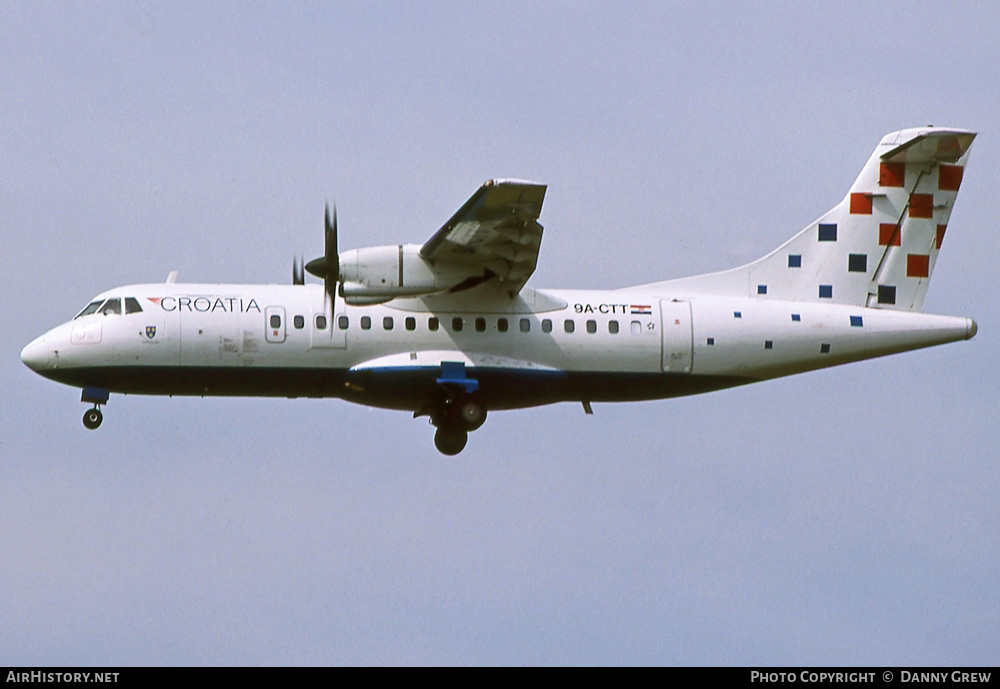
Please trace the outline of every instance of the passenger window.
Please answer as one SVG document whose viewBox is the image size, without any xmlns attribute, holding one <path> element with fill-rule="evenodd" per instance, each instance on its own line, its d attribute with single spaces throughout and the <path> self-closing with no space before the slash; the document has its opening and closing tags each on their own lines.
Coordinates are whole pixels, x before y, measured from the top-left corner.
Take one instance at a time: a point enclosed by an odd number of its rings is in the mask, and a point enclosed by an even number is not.
<svg viewBox="0 0 1000 689">
<path fill-rule="evenodd" d="M 452 321 L 452 325 L 453 331 L 458 332 L 462 331 L 463 327 L 463 319 L 459 317 L 454 317 Z"/>
<path fill-rule="evenodd" d="M 475 330 L 478 332 L 485 332 L 486 328 L 486 319 L 482 317 L 477 317 L 475 320 Z"/>
<path fill-rule="evenodd" d="M 541 323 L 541 328 L 543 333 L 551 333 L 552 329 L 552 321 L 549 319 L 543 319 Z"/>
<path fill-rule="evenodd" d="M 619 324 L 617 320 L 613 320 L 608 323 L 609 333 L 612 334 L 619 334 Z"/>
<path fill-rule="evenodd" d="M 504 333 L 508 332 L 509 326 L 507 318 L 499 318 L 497 322 L 497 328 L 499 332 Z"/>
<path fill-rule="evenodd" d="M 384 330 L 389 331 L 393 330 L 394 326 L 393 317 L 383 317 L 383 326 Z"/>
<path fill-rule="evenodd" d="M 346 315 L 342 315 L 338 317 L 338 326 L 340 330 L 347 330 L 349 327 L 349 319 Z"/>
<path fill-rule="evenodd" d="M 96 312 L 98 308 L 103 302 L 102 300 L 98 300 L 92 302 L 85 307 L 75 318 L 80 318 L 80 317 L 92 314 Z"/>
<path fill-rule="evenodd" d="M 415 331 L 416 325 L 415 318 L 411 317 L 407 317 L 405 320 L 405 326 L 406 330 L 411 331 Z"/>
<path fill-rule="evenodd" d="M 300 315 L 293 316 L 293 324 L 296 329 L 304 329 L 304 317 Z"/>
<path fill-rule="evenodd" d="M 125 304 L 126 314 L 141 313 L 142 309 L 139 303 L 136 299 L 132 297 L 125 298 Z"/>
<path fill-rule="evenodd" d="M 371 330 L 371 318 L 368 316 L 363 316 L 360 322 L 362 330 Z"/>
<path fill-rule="evenodd" d="M 436 317 L 430 317 L 428 320 L 428 329 L 433 332 L 436 332 L 439 328 L 439 319 Z"/>
<path fill-rule="evenodd" d="M 640 322 L 636 320 L 632 320 L 630 324 L 630 330 L 633 335 L 638 335 L 642 333 L 642 326 Z"/>
<path fill-rule="evenodd" d="M 569 318 L 564 321 L 564 331 L 567 333 L 573 333 L 575 330 L 575 322 Z"/>
<path fill-rule="evenodd" d="M 597 331 L 597 324 L 595 320 L 588 320 L 586 323 L 586 329 L 589 334 L 595 334 Z"/>
<path fill-rule="evenodd" d="M 315 315 L 315 323 L 316 329 L 321 330 L 325 330 L 327 326 L 327 319 L 325 315 Z"/>
<path fill-rule="evenodd" d="M 270 327 L 273 329 L 277 329 L 281 327 L 281 316 L 276 314 L 272 314 L 269 319 Z"/>
<path fill-rule="evenodd" d="M 114 299 L 108 299 L 100 309 L 100 313 L 107 315 L 121 315 L 121 300 L 116 298 Z"/>
<path fill-rule="evenodd" d="M 524 333 L 528 333 L 530 330 L 530 320 L 526 318 L 522 318 L 519 322 L 519 326 L 520 332 Z"/>
</svg>

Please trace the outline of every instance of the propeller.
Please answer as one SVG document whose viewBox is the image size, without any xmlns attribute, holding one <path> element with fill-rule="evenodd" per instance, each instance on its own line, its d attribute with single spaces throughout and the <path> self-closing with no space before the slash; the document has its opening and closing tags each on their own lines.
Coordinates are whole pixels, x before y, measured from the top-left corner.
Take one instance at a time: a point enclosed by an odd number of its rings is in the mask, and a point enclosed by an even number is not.
<svg viewBox="0 0 1000 689">
<path fill-rule="evenodd" d="M 331 225 L 329 205 L 325 211 L 325 236 L 326 276 L 323 284 L 327 293 L 333 298 L 337 283 L 340 278 L 340 271 L 338 247 L 337 216 L 335 205 Z"/>
<path fill-rule="evenodd" d="M 327 203 L 325 211 L 325 251 L 323 256 L 313 260 L 305 265 L 305 270 L 317 277 L 323 278 L 326 293 L 333 299 L 340 276 L 339 263 L 337 221 L 337 215 L 335 205 L 331 221 L 330 207 Z"/>
<path fill-rule="evenodd" d="M 293 285 L 304 285 L 304 259 L 293 257 L 293 270 L 292 281 Z"/>
</svg>

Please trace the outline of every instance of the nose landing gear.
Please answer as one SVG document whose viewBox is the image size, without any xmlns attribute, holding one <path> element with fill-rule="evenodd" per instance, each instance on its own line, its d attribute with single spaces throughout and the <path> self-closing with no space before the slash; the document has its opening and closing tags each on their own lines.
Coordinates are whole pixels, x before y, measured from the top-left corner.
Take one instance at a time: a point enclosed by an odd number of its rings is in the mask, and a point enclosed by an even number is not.
<svg viewBox="0 0 1000 689">
<path fill-rule="evenodd" d="M 95 405 L 92 409 L 88 409 L 83 416 L 83 423 L 85 427 L 91 430 L 97 429 L 101 424 L 103 420 L 103 415 L 99 408 Z"/>
<path fill-rule="evenodd" d="M 95 430 L 102 424 L 103 416 L 99 406 L 108 402 L 109 396 L 109 392 L 103 389 L 91 387 L 84 387 L 81 396 L 81 401 L 95 405 L 86 411 L 83 416 L 83 424 L 88 429 Z"/>
</svg>

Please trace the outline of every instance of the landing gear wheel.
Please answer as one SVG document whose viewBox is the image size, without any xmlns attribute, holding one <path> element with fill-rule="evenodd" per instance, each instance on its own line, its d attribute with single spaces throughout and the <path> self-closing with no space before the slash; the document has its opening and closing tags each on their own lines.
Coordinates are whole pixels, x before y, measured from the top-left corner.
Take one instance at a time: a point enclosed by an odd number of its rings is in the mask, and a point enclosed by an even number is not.
<svg viewBox="0 0 1000 689">
<path fill-rule="evenodd" d="M 462 451 L 467 444 L 468 434 L 465 430 L 449 428 L 438 428 L 435 434 L 435 447 L 443 454 L 451 456 L 456 455 Z"/>
<path fill-rule="evenodd" d="M 473 431 L 482 426 L 486 419 L 486 411 L 482 406 L 475 402 L 470 401 L 463 404 L 460 409 L 460 416 L 464 425 L 468 431 Z"/>
<path fill-rule="evenodd" d="M 96 407 L 86 411 L 83 416 L 83 423 L 85 427 L 91 430 L 97 429 L 101 424 L 103 420 L 103 413 Z"/>
</svg>

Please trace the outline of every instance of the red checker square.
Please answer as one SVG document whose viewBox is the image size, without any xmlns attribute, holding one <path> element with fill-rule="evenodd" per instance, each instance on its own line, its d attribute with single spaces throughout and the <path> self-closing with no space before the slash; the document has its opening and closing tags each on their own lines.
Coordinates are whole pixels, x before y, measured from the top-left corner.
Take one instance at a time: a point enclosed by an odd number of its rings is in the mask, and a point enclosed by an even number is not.
<svg viewBox="0 0 1000 689">
<path fill-rule="evenodd" d="M 887 246 L 891 244 L 893 246 L 900 246 L 901 240 L 901 229 L 897 233 L 897 225 L 889 223 L 883 223 L 879 225 L 879 246 Z"/>
<path fill-rule="evenodd" d="M 872 197 L 870 194 L 858 193 L 850 193 L 850 214 L 860 214 L 871 215 L 873 211 Z"/>
<path fill-rule="evenodd" d="M 958 191 L 962 180 L 964 170 L 962 166 L 946 165 L 941 165 L 939 169 L 939 178 L 938 187 L 940 190 L 953 191 Z"/>
<path fill-rule="evenodd" d="M 946 230 L 946 225 L 938 224 L 936 230 L 936 249 L 940 250 L 942 245 Z"/>
<path fill-rule="evenodd" d="M 929 277 L 929 255 L 923 254 L 907 254 L 907 276 L 912 277 L 925 278 Z"/>
<path fill-rule="evenodd" d="M 911 194 L 909 209 L 909 217 L 914 218 L 933 218 L 933 194 Z"/>
<path fill-rule="evenodd" d="M 905 164 L 901 163 L 881 163 L 879 174 L 879 185 L 885 187 L 904 187 Z"/>
</svg>

